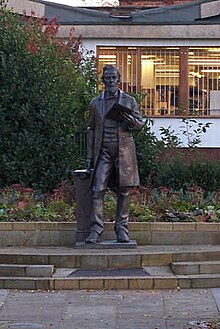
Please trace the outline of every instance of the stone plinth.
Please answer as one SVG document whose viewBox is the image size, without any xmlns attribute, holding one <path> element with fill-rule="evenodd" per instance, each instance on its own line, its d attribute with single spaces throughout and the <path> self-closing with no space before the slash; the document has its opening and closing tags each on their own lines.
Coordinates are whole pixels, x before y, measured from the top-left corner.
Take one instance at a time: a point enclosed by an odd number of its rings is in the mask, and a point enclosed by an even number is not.
<svg viewBox="0 0 220 329">
<path fill-rule="evenodd" d="M 107 240 L 94 244 L 94 243 L 76 242 L 76 248 L 83 249 L 132 249 L 137 248 L 137 242 L 134 240 L 129 240 L 131 241 L 124 243 L 120 243 L 116 241 L 118 240 Z"/>
</svg>

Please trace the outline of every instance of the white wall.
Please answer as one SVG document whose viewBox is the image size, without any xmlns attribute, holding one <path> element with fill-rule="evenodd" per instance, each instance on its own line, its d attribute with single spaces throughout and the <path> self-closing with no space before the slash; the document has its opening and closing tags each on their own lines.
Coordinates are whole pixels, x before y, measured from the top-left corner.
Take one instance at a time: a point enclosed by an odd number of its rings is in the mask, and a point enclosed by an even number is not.
<svg viewBox="0 0 220 329">
<path fill-rule="evenodd" d="M 207 132 L 202 134 L 201 137 L 201 143 L 198 147 L 208 147 L 219 148 L 220 146 L 220 118 L 197 118 L 191 117 L 191 119 L 196 120 L 198 124 L 199 123 L 203 123 L 204 124 L 208 122 L 211 123 L 210 128 L 207 129 Z M 186 130 L 186 126 L 182 121 L 180 118 L 159 118 L 161 117 L 153 119 L 155 124 L 153 125 L 152 130 L 156 135 L 158 139 L 161 139 L 160 131 L 160 127 L 169 128 L 167 127 L 171 126 L 171 130 L 174 130 L 176 136 L 177 134 L 181 139 L 183 146 L 187 147 L 187 140 L 185 136 L 183 134 L 183 130 Z M 197 124 L 192 124 L 193 126 L 190 131 L 191 133 L 194 127 L 195 130 L 198 127 Z"/>
<path fill-rule="evenodd" d="M 201 39 L 197 40 L 175 39 L 157 39 L 159 40 L 151 39 L 106 39 L 102 38 L 104 39 L 83 39 L 83 43 L 86 49 L 93 50 L 96 56 L 97 47 L 100 46 L 134 46 L 132 47 L 138 46 L 153 47 L 151 46 L 158 47 L 167 47 L 194 46 L 194 47 L 198 46 L 203 47 L 201 46 L 208 47 L 219 47 L 220 45 L 220 39 L 216 40 L 217 39 L 208 39 L 203 40 Z M 69 32 L 69 27 L 64 27 L 66 28 L 66 32 L 64 33 L 67 33 L 67 29 Z"/>
</svg>

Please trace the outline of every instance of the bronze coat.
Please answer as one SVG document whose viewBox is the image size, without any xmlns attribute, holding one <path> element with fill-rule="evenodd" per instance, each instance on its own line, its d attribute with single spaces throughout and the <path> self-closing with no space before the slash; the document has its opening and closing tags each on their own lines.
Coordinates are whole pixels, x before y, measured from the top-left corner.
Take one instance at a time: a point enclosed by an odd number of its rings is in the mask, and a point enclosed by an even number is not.
<svg viewBox="0 0 220 329">
<path fill-rule="evenodd" d="M 122 126 L 118 127 L 119 151 L 119 183 L 120 187 L 139 186 L 139 177 L 135 146 L 134 141 L 132 134 L 132 131 L 137 131 L 142 129 L 144 124 L 142 118 L 140 114 L 139 108 L 135 99 L 121 90 L 120 89 L 119 98 L 119 103 L 123 105 L 132 109 L 132 115 L 136 118 L 136 122 L 135 126 L 131 129 Z M 93 173 L 95 172 L 99 156 L 102 143 L 103 133 L 103 129 L 105 114 L 105 110 L 104 91 L 99 96 L 93 99 L 90 104 L 90 112 L 88 128 L 87 133 L 88 159 L 93 160 Z"/>
</svg>

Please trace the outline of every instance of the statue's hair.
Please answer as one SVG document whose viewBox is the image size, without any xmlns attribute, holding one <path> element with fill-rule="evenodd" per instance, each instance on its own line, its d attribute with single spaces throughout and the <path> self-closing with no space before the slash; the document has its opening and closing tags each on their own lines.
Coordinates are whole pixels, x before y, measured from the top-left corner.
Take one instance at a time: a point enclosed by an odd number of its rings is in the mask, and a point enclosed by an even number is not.
<svg viewBox="0 0 220 329">
<path fill-rule="evenodd" d="M 106 64 L 103 68 L 102 78 L 101 76 L 102 81 L 103 81 L 105 73 L 108 71 L 116 71 L 120 82 L 121 78 L 118 68 L 112 65 L 108 64 Z"/>
</svg>

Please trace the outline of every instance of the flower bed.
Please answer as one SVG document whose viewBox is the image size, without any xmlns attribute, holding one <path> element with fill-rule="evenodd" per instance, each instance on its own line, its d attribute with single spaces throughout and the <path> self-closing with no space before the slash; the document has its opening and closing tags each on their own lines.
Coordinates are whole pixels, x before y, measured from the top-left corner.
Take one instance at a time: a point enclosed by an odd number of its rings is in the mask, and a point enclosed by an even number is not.
<svg viewBox="0 0 220 329">
<path fill-rule="evenodd" d="M 178 191 L 174 191 L 170 190 L 166 187 L 161 187 L 158 189 L 153 189 L 141 186 L 141 188 L 131 190 L 130 219 L 131 222 L 214 222 L 220 222 L 220 192 L 207 192 L 198 186 L 194 186 Z M 8 188 L 2 188 L 0 191 L 0 221 L 5 222 L 55 221 L 70 222 L 76 221 L 75 213 L 76 205 L 74 198 L 74 192 L 72 187 L 62 183 L 60 187 L 47 194 L 42 195 L 37 191 L 25 187 L 20 184 L 15 184 Z M 116 202 L 116 196 L 112 191 L 107 191 L 105 198 L 105 221 L 110 222 L 114 221 Z"/>
<path fill-rule="evenodd" d="M 75 204 L 73 196 L 73 193 L 69 187 L 62 183 L 58 189 L 54 189 L 52 193 L 43 195 L 36 191 L 31 188 L 27 188 L 19 184 L 14 184 L 9 188 L 4 188 L 0 190 L 0 221 L 5 222 L 21 222 L 44 221 L 75 221 Z"/>
<path fill-rule="evenodd" d="M 146 222 L 191 222 L 220 222 L 220 195 L 219 191 L 215 192 L 207 192 L 198 186 L 194 186 L 178 191 L 174 191 L 162 186 L 158 189 L 153 189 L 141 186 L 139 189 L 133 189 L 131 192 L 130 217 L 130 221 Z M 114 221 L 114 212 L 116 204 L 116 199 L 114 193 L 109 192 L 106 197 L 106 204 L 107 208 L 106 213 L 106 218 Z"/>
</svg>

